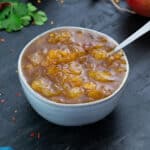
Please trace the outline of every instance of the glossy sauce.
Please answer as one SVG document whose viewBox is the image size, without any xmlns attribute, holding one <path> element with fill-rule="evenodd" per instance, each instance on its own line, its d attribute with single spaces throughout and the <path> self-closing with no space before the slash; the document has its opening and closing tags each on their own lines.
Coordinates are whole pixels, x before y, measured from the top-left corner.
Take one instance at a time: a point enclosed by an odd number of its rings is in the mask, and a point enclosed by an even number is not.
<svg viewBox="0 0 150 150">
<path fill-rule="evenodd" d="M 24 75 L 27 81 L 32 88 L 34 90 L 50 100 L 60 103 L 66 103 L 70 104 L 90 102 L 105 98 L 110 95 L 119 87 L 125 76 L 126 72 L 126 61 L 122 51 L 110 57 L 107 56 L 108 52 L 110 52 L 116 46 L 113 42 L 104 37 L 99 35 L 99 34 L 87 31 L 75 29 L 63 29 L 51 32 L 39 38 L 32 43 L 26 50 L 23 56 L 22 63 L 22 67 Z"/>
</svg>

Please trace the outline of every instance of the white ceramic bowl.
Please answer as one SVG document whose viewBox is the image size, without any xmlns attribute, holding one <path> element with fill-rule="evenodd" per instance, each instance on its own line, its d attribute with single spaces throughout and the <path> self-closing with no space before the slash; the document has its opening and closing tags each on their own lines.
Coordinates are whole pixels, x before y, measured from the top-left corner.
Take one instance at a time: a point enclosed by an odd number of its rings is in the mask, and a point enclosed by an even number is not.
<svg viewBox="0 0 150 150">
<path fill-rule="evenodd" d="M 93 123 L 104 118 L 106 116 L 114 109 L 120 99 L 121 92 L 123 91 L 123 88 L 128 76 L 129 70 L 129 66 L 127 58 L 125 54 L 124 53 L 127 64 L 127 71 L 125 76 L 119 88 L 110 96 L 103 99 L 92 102 L 87 103 L 75 104 L 63 104 L 48 100 L 44 97 L 39 94 L 32 89 L 27 82 L 23 74 L 21 66 L 22 57 L 25 51 L 30 44 L 40 37 L 48 33 L 49 32 L 61 29 L 77 29 L 94 32 L 107 38 L 111 41 L 117 45 L 119 44 L 110 37 L 109 36 L 94 30 L 83 28 L 77 27 L 73 27 L 67 26 L 69 27 L 60 27 L 51 29 L 39 35 L 27 44 L 22 51 L 19 58 L 18 63 L 18 68 L 19 78 L 24 92 L 29 102 L 36 112 L 39 114 L 44 118 L 49 121 L 59 125 L 70 126 L 78 126 Z"/>
</svg>

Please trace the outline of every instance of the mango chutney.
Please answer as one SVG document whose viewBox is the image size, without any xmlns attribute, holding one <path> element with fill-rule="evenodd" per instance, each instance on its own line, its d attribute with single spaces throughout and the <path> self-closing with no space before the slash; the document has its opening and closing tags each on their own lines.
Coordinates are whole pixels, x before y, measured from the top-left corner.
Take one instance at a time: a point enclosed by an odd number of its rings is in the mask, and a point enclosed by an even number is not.
<svg viewBox="0 0 150 150">
<path fill-rule="evenodd" d="M 118 52 L 112 56 L 106 55 L 113 50 L 116 45 L 111 41 L 104 36 L 97 33 L 83 30 L 75 29 L 60 29 L 48 33 L 37 39 L 33 43 L 27 47 L 22 59 L 22 67 L 23 73 L 28 83 L 32 89 L 48 99 L 49 100 L 54 101 L 58 103 L 73 104 L 90 102 L 102 99 L 109 96 L 118 89 L 122 82 L 126 74 L 127 64 L 123 51 Z"/>
</svg>

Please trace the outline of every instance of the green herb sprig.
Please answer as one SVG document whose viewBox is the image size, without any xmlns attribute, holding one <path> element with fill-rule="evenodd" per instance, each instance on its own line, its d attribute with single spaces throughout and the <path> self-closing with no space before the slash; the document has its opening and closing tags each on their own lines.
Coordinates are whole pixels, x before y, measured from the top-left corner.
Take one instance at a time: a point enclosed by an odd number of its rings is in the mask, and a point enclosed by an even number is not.
<svg viewBox="0 0 150 150">
<path fill-rule="evenodd" d="M 1 8 L 0 13 L 0 30 L 6 30 L 7 32 L 11 32 L 20 30 L 24 27 L 28 25 L 32 22 L 36 25 L 43 25 L 48 19 L 44 11 L 38 11 L 36 7 L 30 3 L 26 3 L 20 2 L 17 0 L 1 0 L 0 4 Z M 3 8 L 2 10 L 2 6 L 6 6 Z M 4 4 L 7 3 L 7 5 Z"/>
</svg>

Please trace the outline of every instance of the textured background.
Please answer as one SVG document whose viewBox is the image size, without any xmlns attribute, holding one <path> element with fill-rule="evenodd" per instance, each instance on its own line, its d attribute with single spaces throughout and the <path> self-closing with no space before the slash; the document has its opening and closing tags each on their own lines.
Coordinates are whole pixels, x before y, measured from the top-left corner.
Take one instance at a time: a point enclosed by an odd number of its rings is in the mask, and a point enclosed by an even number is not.
<svg viewBox="0 0 150 150">
<path fill-rule="evenodd" d="M 108 0 L 65 0 L 63 5 L 55 0 L 43 0 L 43 4 L 38 4 L 38 7 L 45 11 L 48 14 L 49 20 L 44 26 L 30 26 L 25 28 L 21 31 L 14 33 L 8 33 L 1 31 L 0 36 L 1 38 L 5 38 L 5 42 L 0 42 L 0 94 L 1 92 L 0 101 L 0 146 L 5 145 L 10 145 L 16 150 L 148 150 L 150 146 L 150 34 L 146 35 L 129 46 L 125 49 L 130 62 L 130 73 L 127 86 L 122 95 L 121 100 L 117 108 L 107 117 L 103 120 L 92 125 L 80 127 L 61 127 L 48 122 L 42 118 L 31 108 L 23 94 L 16 71 L 17 69 L 17 62 L 19 54 L 26 43 L 40 33 L 53 27 L 60 26 L 69 25 L 85 27 L 98 30 L 111 36 L 119 42 L 120 42 L 145 23 L 148 19 L 141 17 L 118 12 L 111 4 Z M 35 133 L 36 134 L 34 138 L 29 135 Z M 40 138 L 36 137 L 39 132 L 41 134 Z M 52 26 L 51 21 L 55 22 Z M 121 5 L 125 6 L 123 1 Z M 4 104 L 2 99 L 5 99 Z"/>
</svg>

